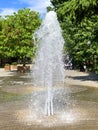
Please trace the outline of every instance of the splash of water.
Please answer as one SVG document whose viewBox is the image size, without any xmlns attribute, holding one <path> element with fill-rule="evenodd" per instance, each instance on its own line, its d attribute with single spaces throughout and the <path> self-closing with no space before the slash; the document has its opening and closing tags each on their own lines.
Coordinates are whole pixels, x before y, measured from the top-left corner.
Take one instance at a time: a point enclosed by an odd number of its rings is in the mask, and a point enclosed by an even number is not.
<svg viewBox="0 0 98 130">
<path fill-rule="evenodd" d="M 33 72 L 34 84 L 37 86 L 42 86 L 46 87 L 46 95 L 45 110 L 45 114 L 48 115 L 53 115 L 54 112 L 53 107 L 53 88 L 55 85 L 60 83 L 64 81 L 65 74 L 64 73 L 64 66 L 62 60 L 62 53 L 64 42 L 62 35 L 61 30 L 59 23 L 57 19 L 56 13 L 53 11 L 51 11 L 47 13 L 45 18 L 43 21 L 41 26 L 39 30 L 36 31 L 34 36 L 35 42 L 38 48 L 35 59 L 35 63 L 33 69 L 34 69 Z"/>
</svg>

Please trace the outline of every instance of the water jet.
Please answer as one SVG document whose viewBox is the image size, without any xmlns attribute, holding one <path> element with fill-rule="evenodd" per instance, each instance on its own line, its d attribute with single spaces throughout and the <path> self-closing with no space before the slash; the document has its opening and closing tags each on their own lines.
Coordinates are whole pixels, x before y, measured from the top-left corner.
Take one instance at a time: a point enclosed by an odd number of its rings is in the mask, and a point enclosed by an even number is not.
<svg viewBox="0 0 98 130">
<path fill-rule="evenodd" d="M 35 42 L 35 43 L 37 46 L 37 51 L 35 59 L 35 63 L 33 67 L 34 67 L 33 72 L 34 84 L 37 86 L 42 86 L 46 87 L 47 91 L 46 93 L 45 110 L 45 114 L 49 116 L 54 114 L 53 105 L 53 87 L 57 84 L 64 81 L 64 75 L 65 77 L 64 71 L 64 67 L 62 59 L 62 54 L 64 42 L 62 35 L 62 32 L 59 23 L 57 19 L 56 13 L 53 11 L 51 11 L 47 13 L 45 18 L 43 21 L 41 26 L 39 30 L 36 31 L 34 36 Z"/>
</svg>

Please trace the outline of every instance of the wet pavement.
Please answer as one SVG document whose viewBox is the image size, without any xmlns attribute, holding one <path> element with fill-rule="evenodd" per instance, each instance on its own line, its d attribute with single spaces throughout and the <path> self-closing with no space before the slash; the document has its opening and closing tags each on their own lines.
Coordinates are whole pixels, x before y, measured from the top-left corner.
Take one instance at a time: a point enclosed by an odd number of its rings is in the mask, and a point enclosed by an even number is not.
<svg viewBox="0 0 98 130">
<path fill-rule="evenodd" d="M 0 130 L 66 130 L 98 130 L 98 88 L 93 86 L 93 84 L 92 83 L 92 87 L 86 86 L 79 84 L 73 83 L 73 84 L 66 82 L 65 82 L 64 86 L 58 86 L 54 88 L 53 87 L 54 97 L 54 115 L 49 117 L 45 116 L 44 113 L 45 92 L 45 88 L 35 87 L 33 85 L 32 73 L 25 73 L 9 72 L 5 72 L 2 68 L 0 71 Z M 68 80 L 66 81 L 72 81 L 71 79 L 75 80 L 79 79 L 81 75 L 70 75 Z M 97 82 L 97 78 L 96 76 L 96 81 L 93 82 Z M 70 74 L 72 74 L 72 71 L 70 71 Z M 93 79 L 94 81 L 94 76 Z M 90 79 L 85 79 L 88 80 Z"/>
</svg>

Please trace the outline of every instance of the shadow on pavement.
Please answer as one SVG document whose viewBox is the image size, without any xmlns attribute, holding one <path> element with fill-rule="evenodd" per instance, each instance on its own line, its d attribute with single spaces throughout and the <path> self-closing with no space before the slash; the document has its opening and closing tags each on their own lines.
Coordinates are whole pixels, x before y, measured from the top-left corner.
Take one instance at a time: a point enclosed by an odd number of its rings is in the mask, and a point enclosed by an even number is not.
<svg viewBox="0 0 98 130">
<path fill-rule="evenodd" d="M 98 75 L 94 74 L 96 73 L 90 72 L 89 71 L 88 75 L 83 75 L 85 76 L 81 75 L 83 76 L 78 75 L 80 76 L 69 76 L 69 78 L 71 78 L 75 80 L 90 81 L 98 81 Z"/>
</svg>

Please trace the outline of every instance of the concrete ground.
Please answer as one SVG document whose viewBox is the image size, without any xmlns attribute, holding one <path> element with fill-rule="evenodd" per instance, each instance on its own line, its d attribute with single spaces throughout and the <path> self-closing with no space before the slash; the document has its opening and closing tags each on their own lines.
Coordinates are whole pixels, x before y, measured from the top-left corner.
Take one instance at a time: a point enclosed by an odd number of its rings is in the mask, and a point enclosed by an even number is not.
<svg viewBox="0 0 98 130">
<path fill-rule="evenodd" d="M 13 75 L 13 73 L 9 71 L 5 71 L 4 68 L 0 68 L 0 77 L 8 76 Z"/>
<path fill-rule="evenodd" d="M 97 75 L 93 73 L 81 72 L 77 70 L 66 70 L 65 74 L 66 72 L 65 82 L 71 85 L 77 85 L 90 86 L 93 87 L 91 86 L 95 87 L 98 87 L 98 75 Z M 0 68 L 0 77 L 13 76 L 13 74 L 14 72 L 9 71 L 5 71 L 4 68 Z"/>
<path fill-rule="evenodd" d="M 98 76 L 93 73 L 89 73 L 81 72 L 74 70 L 66 70 L 66 74 L 65 83 L 64 87 L 58 88 L 54 91 L 54 105 L 55 111 L 56 111 L 54 115 L 49 117 L 45 116 L 44 117 L 42 113 L 42 117 L 36 115 L 36 114 L 40 115 L 41 109 L 39 109 L 42 104 L 42 111 L 44 107 L 43 108 L 44 103 L 42 99 L 44 98 L 45 91 L 40 89 L 41 88 L 35 88 L 32 84 L 31 77 L 32 76 L 27 73 L 7 72 L 3 69 L 0 69 L 0 130 L 98 130 Z"/>
<path fill-rule="evenodd" d="M 93 87 L 98 87 L 98 75 L 97 75 L 92 72 L 88 73 L 86 72 L 82 72 L 75 70 L 67 70 L 66 73 L 66 78 L 65 82 L 68 84 L 73 85 L 79 85 Z"/>
</svg>

